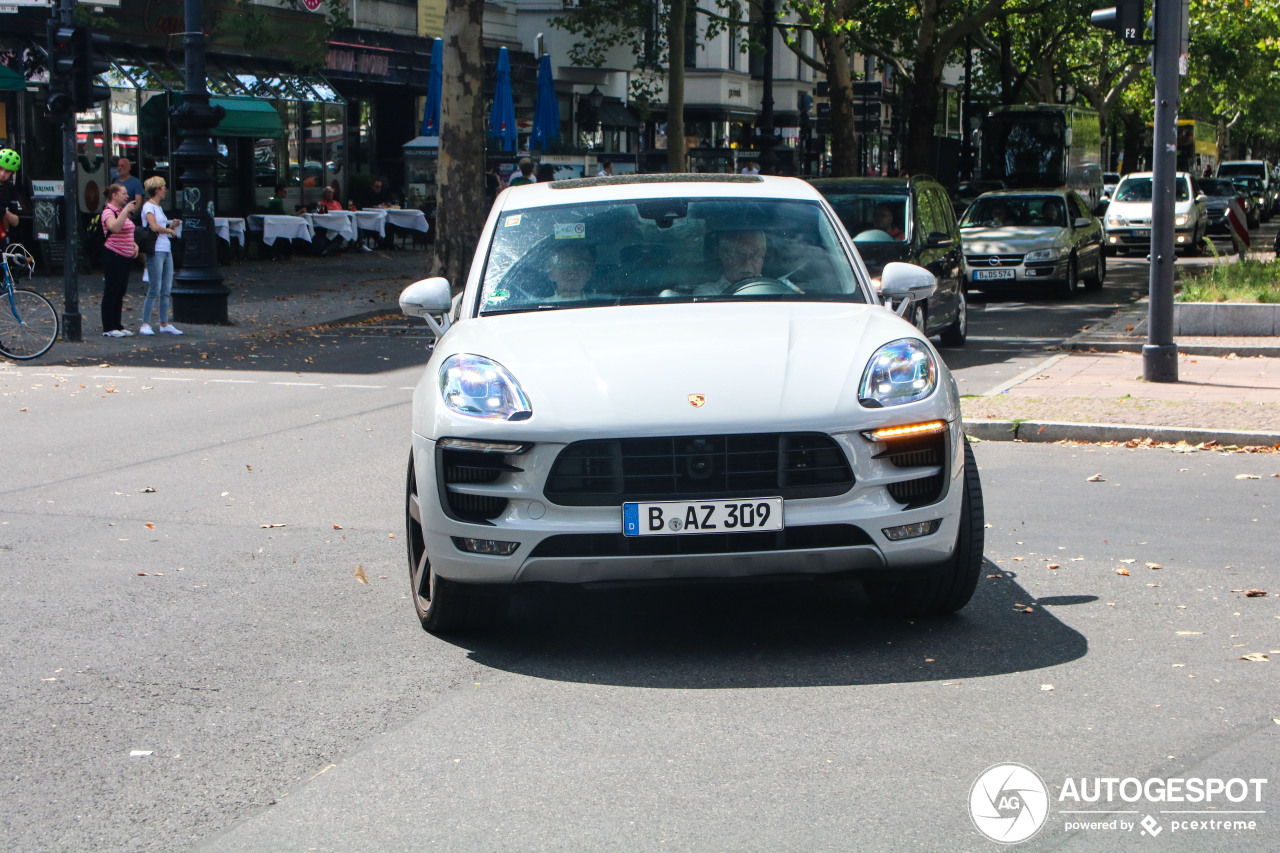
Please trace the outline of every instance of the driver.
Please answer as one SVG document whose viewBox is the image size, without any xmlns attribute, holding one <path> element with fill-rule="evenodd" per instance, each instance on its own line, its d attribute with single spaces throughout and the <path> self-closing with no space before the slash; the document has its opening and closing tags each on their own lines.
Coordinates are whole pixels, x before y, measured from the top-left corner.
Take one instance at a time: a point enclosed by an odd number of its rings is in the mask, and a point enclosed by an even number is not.
<svg viewBox="0 0 1280 853">
<path fill-rule="evenodd" d="M 718 280 L 700 285 L 694 291 L 696 295 L 716 295 L 729 292 L 735 284 L 747 280 L 761 277 L 767 250 L 767 242 L 765 232 L 758 230 L 728 231 L 720 233 L 717 254 L 722 272 Z"/>
<path fill-rule="evenodd" d="M 887 203 L 880 203 L 873 209 L 872 228 L 883 231 L 895 240 L 902 240 L 904 236 L 902 228 L 897 224 L 896 217 L 893 207 Z"/>
<path fill-rule="evenodd" d="M 590 248 L 579 242 L 556 246 L 548 257 L 546 272 L 548 279 L 555 285 L 556 291 L 549 301 L 573 301 L 581 298 L 595 271 L 595 261 Z"/>
</svg>

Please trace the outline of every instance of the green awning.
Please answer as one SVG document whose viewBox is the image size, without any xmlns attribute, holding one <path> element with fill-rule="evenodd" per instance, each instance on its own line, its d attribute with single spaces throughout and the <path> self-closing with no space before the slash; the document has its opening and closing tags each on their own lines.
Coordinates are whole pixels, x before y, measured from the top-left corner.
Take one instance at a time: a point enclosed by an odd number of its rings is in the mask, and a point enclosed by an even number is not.
<svg viewBox="0 0 1280 853">
<path fill-rule="evenodd" d="M 0 65 L 0 91 L 25 91 L 26 86 L 26 82 L 23 75 L 5 66 Z"/>
<path fill-rule="evenodd" d="M 232 97 L 210 97 L 210 105 L 223 107 L 226 111 L 225 119 L 211 131 L 213 136 L 222 137 L 280 138 L 285 136 L 283 125 L 276 109 L 270 102 L 250 98 Z M 142 107 L 141 125 L 144 132 L 164 134 L 170 101 L 175 105 L 182 103 L 182 95 L 178 93 L 167 95 L 156 95 L 149 99 Z"/>
</svg>

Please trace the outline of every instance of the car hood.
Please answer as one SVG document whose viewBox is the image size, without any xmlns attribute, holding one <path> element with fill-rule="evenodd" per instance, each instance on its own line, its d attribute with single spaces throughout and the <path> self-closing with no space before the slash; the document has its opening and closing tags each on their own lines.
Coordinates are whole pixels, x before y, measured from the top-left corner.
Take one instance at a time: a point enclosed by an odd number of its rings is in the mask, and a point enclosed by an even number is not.
<svg viewBox="0 0 1280 853">
<path fill-rule="evenodd" d="M 979 254 L 1022 254 L 1035 249 L 1052 247 L 1063 241 L 1065 229 L 1061 227 L 1019 226 L 998 228 L 978 227 L 961 228 L 962 243 L 966 253 Z"/>
<path fill-rule="evenodd" d="M 1111 201 L 1107 209 L 1106 216 L 1118 215 L 1130 220 L 1136 220 L 1149 222 L 1152 216 L 1153 203 L 1149 201 L 1137 202 L 1123 202 Z M 1175 201 L 1174 208 L 1175 215 L 1185 214 L 1190 212 L 1194 204 L 1192 200 Z"/>
<path fill-rule="evenodd" d="M 864 409 L 857 401 L 858 386 L 870 357 L 884 342 L 919 335 L 912 326 L 880 306 L 823 303 L 797 304 L 775 303 L 709 303 L 570 309 L 468 319 L 455 324 L 439 342 L 419 391 L 436 397 L 435 378 L 442 360 L 455 353 L 479 354 L 502 364 L 520 384 L 531 403 L 534 416 L 523 422 L 493 424 L 503 434 L 546 435 L 657 434 L 861 429 L 924 412 L 920 417 L 959 417 L 954 382 L 940 382 L 940 391 L 926 400 L 889 409 Z M 475 434 L 477 421 L 434 405 L 437 436 L 462 427 Z M 690 395 L 702 395 L 702 406 L 691 405 Z"/>
</svg>

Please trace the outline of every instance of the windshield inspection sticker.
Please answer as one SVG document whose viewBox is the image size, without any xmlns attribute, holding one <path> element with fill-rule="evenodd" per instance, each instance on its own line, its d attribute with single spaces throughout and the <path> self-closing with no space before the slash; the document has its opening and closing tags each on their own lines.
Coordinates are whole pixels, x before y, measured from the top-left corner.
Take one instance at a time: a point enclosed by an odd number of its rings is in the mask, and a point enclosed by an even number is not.
<svg viewBox="0 0 1280 853">
<path fill-rule="evenodd" d="M 514 227 L 519 225 L 523 215 L 517 214 L 506 217 L 504 221 L 504 227 Z"/>
<path fill-rule="evenodd" d="M 488 294 L 485 300 L 486 305 L 491 305 L 500 304 L 506 301 L 510 298 L 510 292 L 504 288 L 497 288 Z"/>
<path fill-rule="evenodd" d="M 585 237 L 585 224 L 581 223 L 572 223 L 568 224 L 555 224 L 554 239 L 558 240 L 563 239 L 576 239 Z"/>
</svg>

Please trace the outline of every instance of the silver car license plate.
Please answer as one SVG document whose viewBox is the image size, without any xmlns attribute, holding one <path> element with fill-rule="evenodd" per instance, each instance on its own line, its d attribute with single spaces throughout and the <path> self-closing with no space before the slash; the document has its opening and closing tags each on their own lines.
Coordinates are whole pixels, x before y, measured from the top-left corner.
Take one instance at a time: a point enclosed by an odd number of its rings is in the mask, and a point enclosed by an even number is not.
<svg viewBox="0 0 1280 853">
<path fill-rule="evenodd" d="M 623 504 L 623 531 L 625 536 L 647 536 L 689 534 L 776 531 L 783 529 L 783 500 L 780 496 L 723 500 L 637 502 Z"/>
<path fill-rule="evenodd" d="M 990 280 L 1011 279 L 1015 279 L 1015 271 L 1011 269 L 993 269 L 989 270 L 974 270 L 974 280 Z"/>
<path fill-rule="evenodd" d="M 1132 236 L 1136 238 L 1149 238 L 1151 235 L 1151 229 L 1132 229 Z"/>
</svg>

